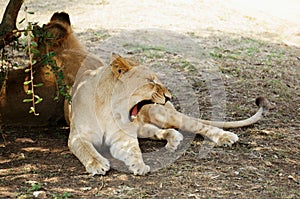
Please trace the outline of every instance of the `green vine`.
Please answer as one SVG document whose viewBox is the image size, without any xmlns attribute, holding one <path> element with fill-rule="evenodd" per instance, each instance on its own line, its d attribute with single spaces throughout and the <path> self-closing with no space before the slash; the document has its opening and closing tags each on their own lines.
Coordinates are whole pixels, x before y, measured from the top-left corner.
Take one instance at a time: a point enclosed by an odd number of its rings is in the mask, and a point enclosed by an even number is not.
<svg viewBox="0 0 300 199">
<path fill-rule="evenodd" d="M 34 73 L 33 66 L 36 61 L 35 59 L 34 61 L 34 54 L 36 54 L 40 53 L 36 48 L 32 48 L 38 46 L 36 42 L 32 41 L 33 36 L 32 31 L 32 23 L 28 21 L 28 15 L 26 14 L 34 14 L 31 12 L 27 11 L 27 7 L 25 7 L 25 18 L 26 22 L 28 25 L 25 31 L 24 35 L 26 36 L 27 44 L 27 45 L 24 50 L 28 55 L 29 57 L 29 68 L 25 69 L 25 72 L 29 73 L 29 75 L 30 79 L 24 82 L 24 85 L 30 85 L 31 88 L 27 90 L 27 95 L 31 96 L 29 97 L 31 98 L 25 99 L 22 101 L 26 103 L 31 103 L 31 107 L 30 108 L 29 113 L 32 113 L 37 116 L 40 114 L 36 112 L 36 105 L 43 101 L 43 98 L 42 98 L 36 94 L 35 93 L 35 88 L 43 86 L 43 83 L 39 83 L 35 84 L 34 81 Z"/>
<path fill-rule="evenodd" d="M 30 97 L 22 101 L 26 103 L 32 103 L 30 108 L 29 113 L 33 113 L 36 116 L 40 114 L 36 112 L 36 105 L 42 102 L 44 99 L 35 93 L 35 88 L 42 87 L 44 83 L 38 83 L 34 81 L 34 67 L 50 66 L 50 71 L 55 75 L 56 79 L 57 93 L 53 100 L 58 100 L 61 94 L 66 100 L 71 101 L 71 97 L 69 93 L 70 86 L 65 83 L 63 70 L 57 66 L 56 62 L 54 59 L 55 53 L 52 51 L 48 52 L 47 50 L 45 54 L 43 54 L 38 50 L 39 44 L 45 45 L 51 45 L 50 41 L 54 39 L 53 35 L 46 31 L 44 27 L 41 28 L 36 25 L 28 21 L 28 14 L 34 14 L 33 12 L 27 11 L 27 7 L 25 7 L 25 18 L 19 23 L 26 22 L 27 26 L 24 32 L 26 43 L 24 50 L 27 54 L 29 58 L 29 66 L 25 70 L 26 73 L 29 73 L 29 79 L 23 83 L 24 85 L 28 85 L 30 89 L 28 89 L 27 93 Z"/>
</svg>

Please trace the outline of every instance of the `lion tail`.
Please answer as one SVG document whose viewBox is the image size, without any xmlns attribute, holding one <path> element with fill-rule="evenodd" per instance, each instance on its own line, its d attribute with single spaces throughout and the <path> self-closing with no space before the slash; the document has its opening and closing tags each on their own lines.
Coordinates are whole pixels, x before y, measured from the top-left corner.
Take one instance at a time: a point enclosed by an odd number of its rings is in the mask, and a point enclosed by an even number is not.
<svg viewBox="0 0 300 199">
<path fill-rule="evenodd" d="M 227 122 L 223 121 L 212 121 L 199 119 L 199 121 L 203 123 L 204 124 L 213 126 L 221 128 L 236 128 L 241 127 L 248 126 L 255 123 L 260 120 L 263 116 L 265 112 L 269 110 L 271 106 L 269 101 L 265 98 L 263 97 L 259 97 L 257 98 L 256 99 L 256 104 L 259 108 L 257 112 L 252 116 L 251 117 L 244 120 L 236 121 L 231 121 Z"/>
</svg>

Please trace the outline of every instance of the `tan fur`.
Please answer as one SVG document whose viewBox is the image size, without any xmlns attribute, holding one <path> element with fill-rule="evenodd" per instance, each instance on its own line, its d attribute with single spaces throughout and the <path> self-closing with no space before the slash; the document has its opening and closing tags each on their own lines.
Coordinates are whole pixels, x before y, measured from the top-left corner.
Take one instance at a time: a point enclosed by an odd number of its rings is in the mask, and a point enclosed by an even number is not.
<svg viewBox="0 0 300 199">
<path fill-rule="evenodd" d="M 218 145 L 230 145 L 238 140 L 238 136 L 235 134 L 210 125 L 204 124 L 210 122 L 189 117 L 176 111 L 173 105 L 168 101 L 171 97 L 170 93 L 151 70 L 143 66 L 135 66 L 119 55 L 113 54 L 110 66 L 101 67 L 94 70 L 84 71 L 81 76 L 77 76 L 72 91 L 72 100 L 70 118 L 70 133 L 68 145 L 71 151 L 75 154 L 85 167 L 87 171 L 92 174 L 100 174 L 104 175 L 109 169 L 109 161 L 100 154 L 99 150 L 102 145 L 109 145 L 111 153 L 113 157 L 122 161 L 127 165 L 130 171 L 137 175 L 143 175 L 151 170 L 143 161 L 141 152 L 138 143 L 138 137 L 143 138 L 162 139 L 167 140 L 166 148 L 172 151 L 176 150 L 183 137 L 176 129 L 180 129 L 196 133 L 208 138 Z M 141 102 L 147 102 L 145 105 L 135 106 Z M 229 124 L 234 128 L 234 123 Z M 256 121 L 257 118 L 251 121 Z M 249 122 L 244 124 L 249 125 Z"/>
</svg>

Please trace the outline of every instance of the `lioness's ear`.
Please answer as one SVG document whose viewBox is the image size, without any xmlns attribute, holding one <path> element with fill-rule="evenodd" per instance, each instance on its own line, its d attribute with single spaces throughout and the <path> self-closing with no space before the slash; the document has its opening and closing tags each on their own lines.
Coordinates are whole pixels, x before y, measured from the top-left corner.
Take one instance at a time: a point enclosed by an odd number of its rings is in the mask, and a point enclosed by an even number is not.
<svg viewBox="0 0 300 199">
<path fill-rule="evenodd" d="M 113 73 L 117 78 L 120 78 L 122 74 L 123 74 L 132 69 L 133 65 L 132 65 L 125 59 L 119 55 L 115 53 L 112 53 L 111 61 L 110 65 Z"/>
<path fill-rule="evenodd" d="M 139 61 L 135 59 L 130 57 L 131 58 L 125 57 L 127 58 L 123 58 L 132 66 L 136 66 L 140 65 Z"/>
<path fill-rule="evenodd" d="M 45 25 L 44 26 L 45 33 L 44 37 L 46 38 L 46 42 L 49 44 L 51 44 L 51 47 L 60 47 L 65 40 L 68 35 L 72 32 L 70 25 L 70 19 L 68 14 L 64 12 L 57 12 L 52 15 L 52 16 L 49 23 Z"/>
<path fill-rule="evenodd" d="M 69 15 L 67 13 L 63 12 L 57 12 L 53 14 L 50 20 L 51 21 L 59 21 L 64 23 L 68 23 L 66 24 L 71 25 Z"/>
<path fill-rule="evenodd" d="M 62 43 L 68 35 L 69 34 L 68 31 L 63 25 L 55 23 L 50 23 L 45 26 L 45 30 L 48 34 L 46 35 L 46 39 L 50 41 L 53 47 L 57 47 L 61 46 Z"/>
</svg>

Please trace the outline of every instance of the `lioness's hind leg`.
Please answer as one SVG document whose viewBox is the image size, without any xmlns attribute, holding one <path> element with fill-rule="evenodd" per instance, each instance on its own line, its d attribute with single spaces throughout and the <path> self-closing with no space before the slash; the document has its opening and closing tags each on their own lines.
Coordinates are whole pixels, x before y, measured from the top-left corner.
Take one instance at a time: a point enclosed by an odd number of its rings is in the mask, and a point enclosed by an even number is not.
<svg viewBox="0 0 300 199">
<path fill-rule="evenodd" d="M 111 155 L 115 158 L 120 160 L 124 162 L 129 169 L 131 171 L 136 175 L 143 175 L 149 172 L 150 171 L 150 167 L 144 163 L 142 156 L 141 150 L 140 150 L 138 142 L 137 137 L 127 134 L 121 130 L 120 131 L 115 133 L 116 137 L 111 141 L 110 145 L 110 149 Z"/>
<path fill-rule="evenodd" d="M 75 136 L 77 137 L 71 137 L 69 140 L 68 144 L 71 151 L 81 162 L 85 167 L 87 172 L 92 174 L 93 175 L 99 174 L 103 175 L 107 174 L 106 173 L 110 168 L 110 166 L 109 161 L 100 154 L 98 152 L 94 147 L 92 143 L 79 136 Z"/>
<path fill-rule="evenodd" d="M 205 137 L 206 137 L 215 143 L 219 146 L 230 146 L 236 142 L 237 142 L 239 138 L 238 137 L 236 134 L 228 131 L 225 131 L 216 127 L 205 125 L 206 126 L 201 129 L 200 129 L 198 133 Z"/>
<path fill-rule="evenodd" d="M 175 151 L 178 147 L 183 138 L 182 134 L 180 133 L 176 130 L 171 128 L 169 129 L 161 129 L 151 124 L 145 124 L 139 129 L 138 136 L 140 138 L 147 138 L 159 140 L 167 140 L 166 149 L 171 151 Z"/>
<path fill-rule="evenodd" d="M 208 125 L 204 124 L 199 120 L 195 118 L 190 117 L 179 112 L 173 109 L 167 108 L 162 105 L 154 104 L 149 104 L 151 105 L 146 105 L 142 107 L 137 116 L 139 122 L 156 124 L 155 125 L 164 129 L 175 128 L 182 129 L 182 130 L 199 134 L 209 139 L 214 142 L 220 146 L 229 146 L 238 141 L 238 136 L 231 132 L 222 130 L 222 129 Z"/>
</svg>

